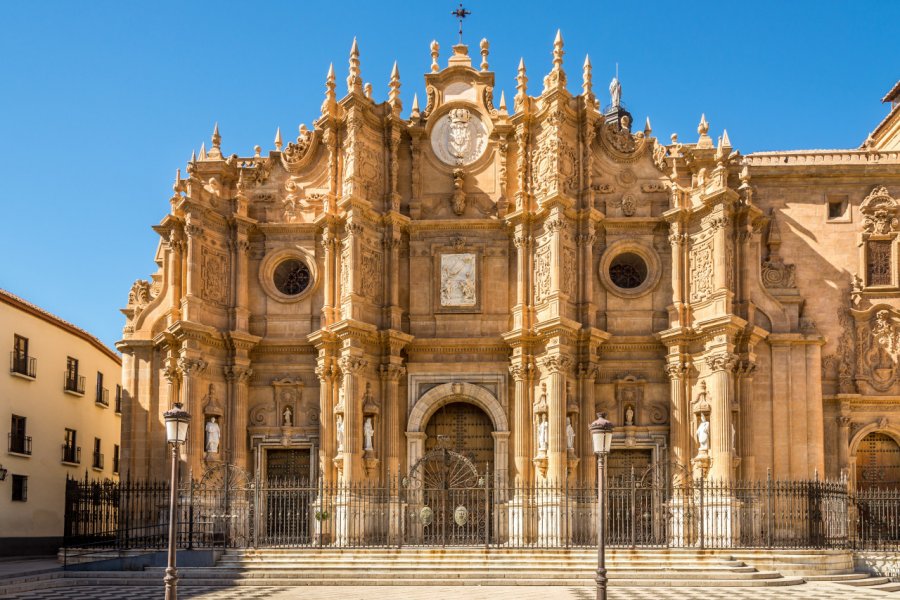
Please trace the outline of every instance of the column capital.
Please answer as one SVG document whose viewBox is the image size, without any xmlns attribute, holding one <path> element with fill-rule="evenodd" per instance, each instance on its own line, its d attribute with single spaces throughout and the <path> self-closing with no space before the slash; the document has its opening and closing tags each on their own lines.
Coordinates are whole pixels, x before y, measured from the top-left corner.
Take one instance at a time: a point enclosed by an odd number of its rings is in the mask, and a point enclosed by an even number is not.
<svg viewBox="0 0 900 600">
<path fill-rule="evenodd" d="M 399 381 L 400 378 L 406 374 L 406 366 L 390 363 L 379 365 L 379 374 L 381 379 L 387 381 Z"/>
<path fill-rule="evenodd" d="M 202 359 L 198 358 L 194 358 L 180 357 L 177 362 L 178 368 L 182 375 L 191 376 L 199 375 L 205 370 L 208 365 L 208 363 Z"/>
<path fill-rule="evenodd" d="M 239 383 L 246 383 L 252 378 L 253 374 L 252 368 L 248 366 L 236 365 L 232 365 L 224 368 L 224 372 L 225 376 L 228 381 L 236 381 Z"/>
<path fill-rule="evenodd" d="M 690 361 L 678 360 L 680 361 L 667 363 L 664 368 L 667 375 L 672 381 L 685 379 L 691 367 Z"/>
<path fill-rule="evenodd" d="M 706 363 L 710 370 L 714 372 L 719 371 L 733 371 L 738 362 L 738 357 L 734 354 L 730 352 L 718 352 L 705 357 Z"/>
<path fill-rule="evenodd" d="M 550 355 L 543 358 L 543 366 L 551 373 L 566 372 L 572 367 L 572 359 L 565 355 Z"/>
</svg>

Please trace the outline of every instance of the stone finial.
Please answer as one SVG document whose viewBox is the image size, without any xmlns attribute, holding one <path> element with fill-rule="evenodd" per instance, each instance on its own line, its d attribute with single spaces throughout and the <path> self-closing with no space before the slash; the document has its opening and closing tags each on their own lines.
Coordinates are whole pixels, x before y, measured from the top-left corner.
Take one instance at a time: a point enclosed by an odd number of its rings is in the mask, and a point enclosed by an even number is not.
<svg viewBox="0 0 900 600">
<path fill-rule="evenodd" d="M 506 102 L 505 97 L 505 92 L 501 90 L 501 93 L 498 110 L 500 115 L 506 115 L 508 114 Z"/>
<path fill-rule="evenodd" d="M 221 148 L 221 135 L 219 134 L 219 130 L 217 121 L 214 126 L 214 130 L 211 137 L 211 148 L 207 156 L 211 159 L 217 159 L 222 157 Z"/>
<path fill-rule="evenodd" d="M 748 165 L 744 164 L 740 172 L 739 177 L 741 183 L 741 187 L 748 186 L 750 179 L 750 174 Z"/>
<path fill-rule="evenodd" d="M 677 144 L 678 142 L 678 134 L 676 133 L 672 133 L 670 137 L 671 143 L 673 144 Z"/>
<path fill-rule="evenodd" d="M 709 149 L 713 148 L 712 139 L 708 136 L 709 124 L 706 119 L 705 114 L 702 114 L 700 122 L 697 129 L 698 133 L 700 136 L 697 143 L 697 148 L 702 148 Z"/>
<path fill-rule="evenodd" d="M 205 148 L 205 142 L 201 144 L 201 147 L 199 155 L 199 160 L 203 161 L 208 159 L 207 158 L 207 152 Z"/>
<path fill-rule="evenodd" d="M 644 132 L 645 137 L 649 137 L 652 133 L 652 129 L 650 119 L 648 115 L 646 118 Z"/>
<path fill-rule="evenodd" d="M 372 100 L 373 98 L 373 88 L 371 83 L 365 83 L 364 86 L 364 94 L 367 99 Z"/>
<path fill-rule="evenodd" d="M 336 86 L 335 79 L 335 74 L 333 64 L 331 62 L 326 78 L 326 86 L 325 99 L 322 104 L 321 111 L 324 114 L 330 114 L 336 109 L 336 95 L 335 90 Z"/>
<path fill-rule="evenodd" d="M 281 151 L 283 145 L 282 142 L 282 138 L 279 126 L 276 131 L 275 140 L 274 138 L 274 143 L 276 151 Z"/>
<path fill-rule="evenodd" d="M 175 180 L 173 186 L 173 190 L 177 196 L 182 189 L 181 176 L 181 170 L 179 167 L 176 171 L 176 175 Z"/>
<path fill-rule="evenodd" d="M 553 67 L 550 73 L 544 79 L 544 93 L 553 87 L 560 87 L 564 88 L 566 84 L 566 76 L 562 67 L 564 51 L 563 50 L 563 41 L 560 30 L 558 30 L 553 44 Z"/>
<path fill-rule="evenodd" d="M 517 93 L 514 99 L 514 110 L 517 111 L 524 106 L 527 99 L 527 85 L 528 79 L 526 75 L 526 69 L 524 59 L 520 57 L 520 62 L 518 66 L 518 71 L 516 79 L 517 84 L 516 87 Z"/>
<path fill-rule="evenodd" d="M 586 55 L 583 67 L 583 81 L 582 86 L 584 97 L 593 97 L 592 84 L 592 67 L 589 55 Z"/>
<path fill-rule="evenodd" d="M 433 72 L 438 72 L 439 70 L 438 57 L 439 59 L 439 45 L 437 41 L 433 40 L 430 45 L 431 59 L 432 59 L 431 70 Z"/>
<path fill-rule="evenodd" d="M 255 144 L 254 149 L 254 157 L 257 158 L 261 156 L 261 146 Z"/>
<path fill-rule="evenodd" d="M 727 131 L 727 129 L 723 129 L 722 142 L 722 143 L 724 147 L 729 149 L 732 147 Z"/>
<path fill-rule="evenodd" d="M 393 66 L 389 83 L 389 88 L 388 101 L 395 113 L 399 113 L 402 109 L 402 102 L 400 98 L 400 86 L 401 88 L 400 76 L 397 62 L 395 60 Z"/>
<path fill-rule="evenodd" d="M 480 43 L 480 49 L 482 60 L 480 67 L 481 71 L 487 71 L 489 67 L 488 61 L 489 47 L 489 43 L 487 39 L 483 38 Z"/>
<path fill-rule="evenodd" d="M 191 163 L 196 162 L 197 158 L 196 155 L 196 151 L 192 150 L 191 158 L 190 161 Z"/>
<path fill-rule="evenodd" d="M 701 116 L 701 119 L 697 129 L 698 134 L 702 136 L 707 135 L 709 129 L 709 125 L 707 121 L 704 112 Z"/>
<path fill-rule="evenodd" d="M 347 81 L 348 93 L 363 93 L 363 86 L 361 76 L 360 68 L 359 51 L 357 39 L 354 37 L 350 52 L 349 63 L 349 67 Z"/>
<path fill-rule="evenodd" d="M 414 96 L 411 109 L 410 118 L 417 121 L 420 117 L 419 101 L 416 93 Z"/>
<path fill-rule="evenodd" d="M 562 71 L 563 58 L 564 52 L 563 48 L 564 44 L 560 29 L 558 29 L 553 44 L 553 70 Z"/>
</svg>

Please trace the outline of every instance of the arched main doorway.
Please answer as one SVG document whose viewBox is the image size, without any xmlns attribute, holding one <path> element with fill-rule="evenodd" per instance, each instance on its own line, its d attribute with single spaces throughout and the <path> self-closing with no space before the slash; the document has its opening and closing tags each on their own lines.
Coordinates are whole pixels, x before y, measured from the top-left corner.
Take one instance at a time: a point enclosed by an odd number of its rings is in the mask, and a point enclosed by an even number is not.
<svg viewBox="0 0 900 600">
<path fill-rule="evenodd" d="M 856 454 L 856 477 L 857 489 L 887 488 L 900 489 L 900 444 L 889 435 L 881 432 L 871 432 L 860 441 Z"/>
<path fill-rule="evenodd" d="M 425 430 L 426 435 L 425 446 L 426 453 L 442 447 L 460 453 L 471 461 L 482 474 L 493 466 L 494 454 L 493 425 L 490 418 L 481 408 L 468 402 L 456 401 L 442 406 L 435 411 L 428 420 Z"/>
</svg>

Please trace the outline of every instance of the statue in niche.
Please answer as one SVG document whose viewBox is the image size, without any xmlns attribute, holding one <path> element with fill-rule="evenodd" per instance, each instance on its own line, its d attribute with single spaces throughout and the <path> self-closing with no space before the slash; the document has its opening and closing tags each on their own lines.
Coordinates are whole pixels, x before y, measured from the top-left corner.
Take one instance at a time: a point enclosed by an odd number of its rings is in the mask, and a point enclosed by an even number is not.
<svg viewBox="0 0 900 600">
<path fill-rule="evenodd" d="M 344 451 L 344 421 L 342 415 L 337 415 L 336 428 L 337 452 L 340 453 Z"/>
<path fill-rule="evenodd" d="M 205 448 L 206 452 L 214 454 L 218 452 L 220 441 L 220 429 L 219 425 L 216 421 L 216 417 L 212 416 L 205 426 L 206 439 Z"/>
<path fill-rule="evenodd" d="M 546 414 L 541 414 L 541 420 L 538 425 L 538 447 L 540 452 L 546 453 L 549 445 L 549 425 Z"/>
<path fill-rule="evenodd" d="M 628 405 L 625 412 L 625 426 L 634 426 L 634 410 L 632 406 Z"/>
<path fill-rule="evenodd" d="M 696 435 L 700 453 L 705 454 L 709 449 L 709 421 L 708 421 L 705 413 L 700 413 L 700 419 L 701 421 L 696 431 Z"/>
<path fill-rule="evenodd" d="M 283 411 L 283 420 L 282 427 L 293 427 L 293 412 L 290 406 L 286 406 Z"/>
<path fill-rule="evenodd" d="M 566 430 L 567 450 L 574 450 L 575 436 L 576 436 L 575 431 L 572 425 L 571 417 L 566 417 Z"/>
<path fill-rule="evenodd" d="M 373 451 L 374 429 L 372 417 L 366 417 L 364 425 L 364 451 Z"/>
</svg>

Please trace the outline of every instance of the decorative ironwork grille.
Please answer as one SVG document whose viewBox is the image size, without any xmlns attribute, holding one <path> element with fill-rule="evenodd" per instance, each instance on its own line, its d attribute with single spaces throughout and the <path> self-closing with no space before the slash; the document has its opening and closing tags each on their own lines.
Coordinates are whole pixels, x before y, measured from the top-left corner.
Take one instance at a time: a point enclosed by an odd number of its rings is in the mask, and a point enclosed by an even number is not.
<svg viewBox="0 0 900 600">
<path fill-rule="evenodd" d="M 889 285 L 892 283 L 891 255 L 891 246 L 892 242 L 888 240 L 881 240 L 871 241 L 867 241 L 867 271 L 868 285 Z"/>
</svg>

